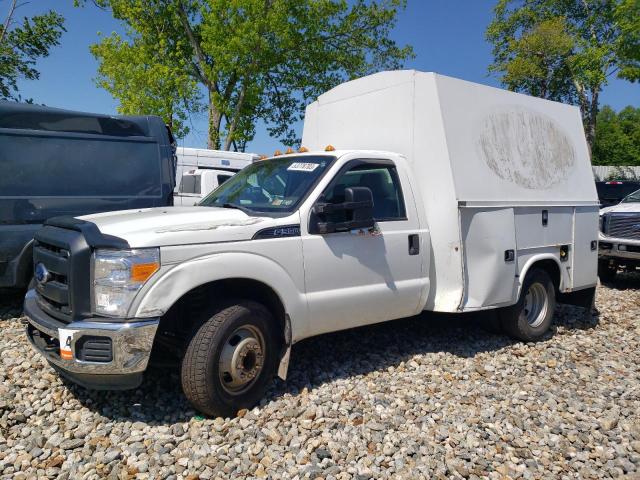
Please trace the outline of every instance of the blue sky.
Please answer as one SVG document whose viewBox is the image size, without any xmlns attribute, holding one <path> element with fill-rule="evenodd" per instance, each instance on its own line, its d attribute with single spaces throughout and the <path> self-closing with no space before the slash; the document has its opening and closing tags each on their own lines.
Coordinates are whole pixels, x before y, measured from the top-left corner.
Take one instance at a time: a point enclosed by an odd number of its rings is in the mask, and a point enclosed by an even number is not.
<svg viewBox="0 0 640 480">
<path fill-rule="evenodd" d="M 484 38 L 484 32 L 490 20 L 494 0 L 408 0 L 408 8 L 400 14 L 392 36 L 399 44 L 412 44 L 417 57 L 407 63 L 406 67 L 426 71 L 433 71 L 471 81 L 498 86 L 497 80 L 487 75 L 487 67 L 491 62 L 491 50 Z M 32 98 L 35 102 L 62 108 L 110 114 L 116 113 L 117 103 L 107 92 L 95 86 L 94 79 L 97 69 L 97 63 L 89 52 L 89 46 L 98 40 L 98 31 L 107 34 L 113 31 L 123 32 L 122 26 L 107 13 L 91 5 L 81 8 L 73 8 L 73 0 L 33 0 L 18 9 L 18 15 L 29 15 L 53 8 L 65 16 L 67 32 L 62 38 L 60 46 L 52 50 L 51 55 L 37 64 L 42 76 L 39 81 L 24 81 L 20 83 L 21 94 L 26 98 Z M 640 85 L 613 79 L 603 92 L 601 104 L 608 104 L 618 110 L 627 105 L 640 106 Z M 206 117 L 197 116 L 192 119 L 192 132 L 180 142 L 183 146 L 200 147 L 206 146 Z M 281 147 L 278 141 L 269 137 L 263 126 L 258 125 L 256 139 L 249 144 L 247 150 L 260 153 L 270 153 Z M 0 0 L 0 13 L 8 6 L 7 0 Z"/>
</svg>

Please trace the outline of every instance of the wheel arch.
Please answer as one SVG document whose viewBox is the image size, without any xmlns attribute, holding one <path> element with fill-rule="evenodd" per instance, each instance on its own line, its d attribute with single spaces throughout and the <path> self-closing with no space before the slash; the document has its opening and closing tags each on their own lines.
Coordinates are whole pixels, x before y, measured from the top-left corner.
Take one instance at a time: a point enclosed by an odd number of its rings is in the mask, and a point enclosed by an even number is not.
<svg viewBox="0 0 640 480">
<path fill-rule="evenodd" d="M 528 273 L 535 268 L 540 268 L 548 273 L 555 287 L 556 293 L 566 290 L 566 285 L 569 281 L 568 276 L 565 278 L 561 264 L 558 258 L 551 254 L 543 254 L 531 257 L 525 264 L 520 271 L 519 276 L 520 281 L 518 287 L 517 297 L 519 299 L 524 281 Z"/>
<path fill-rule="evenodd" d="M 286 376 L 290 346 L 303 334 L 306 320 L 306 300 L 296 283 L 284 268 L 271 259 L 255 254 L 236 252 L 224 252 L 166 267 L 151 285 L 145 287 L 132 307 L 130 316 L 137 318 L 160 317 L 160 323 L 156 337 L 163 337 L 161 341 L 172 340 L 172 349 L 181 349 L 185 340 L 196 327 L 195 323 L 180 320 L 187 318 L 201 321 L 203 314 L 214 314 L 219 307 L 234 297 L 261 303 L 271 312 L 276 322 L 277 333 L 282 342 L 283 349 L 281 353 L 280 376 Z M 168 337 L 161 332 L 170 333 Z"/>
<path fill-rule="evenodd" d="M 261 304 L 270 312 L 276 322 L 276 327 L 284 333 L 286 322 L 286 311 L 283 300 L 272 287 L 260 281 L 248 278 L 240 278 L 234 277 L 215 280 L 194 287 L 180 296 L 160 318 L 159 330 L 168 328 L 170 324 L 184 333 L 189 333 L 202 320 L 199 314 L 210 315 L 229 304 L 229 300 L 240 299 L 253 301 Z M 184 314 L 188 314 L 189 323 L 184 322 L 179 317 Z"/>
<path fill-rule="evenodd" d="M 134 318 L 162 317 L 180 299 L 189 292 L 201 286 L 221 281 L 234 282 L 243 281 L 263 285 L 260 289 L 267 288 L 273 291 L 283 306 L 285 312 L 297 324 L 293 326 L 296 333 L 302 326 L 305 319 L 306 303 L 302 289 L 285 269 L 275 261 L 257 254 L 241 252 L 223 252 L 163 267 L 151 280 L 150 284 L 145 286 L 134 301 L 128 315 Z M 247 291 L 246 299 L 250 300 L 251 289 Z"/>
</svg>

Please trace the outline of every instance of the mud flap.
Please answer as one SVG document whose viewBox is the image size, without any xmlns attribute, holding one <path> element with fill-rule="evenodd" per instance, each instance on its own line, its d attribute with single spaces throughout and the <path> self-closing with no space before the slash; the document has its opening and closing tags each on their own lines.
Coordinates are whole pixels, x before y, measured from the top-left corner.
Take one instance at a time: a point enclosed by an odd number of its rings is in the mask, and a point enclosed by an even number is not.
<svg viewBox="0 0 640 480">
<path fill-rule="evenodd" d="M 284 345 L 280 355 L 280 360 L 278 368 L 278 377 L 282 379 L 282 380 L 286 380 L 288 369 L 291 350 L 291 323 L 289 315 L 285 315 L 284 338 Z"/>
<path fill-rule="evenodd" d="M 561 303 L 573 305 L 581 307 L 591 311 L 595 308 L 595 297 L 596 287 L 588 288 L 566 293 L 560 293 L 557 300 Z"/>
</svg>

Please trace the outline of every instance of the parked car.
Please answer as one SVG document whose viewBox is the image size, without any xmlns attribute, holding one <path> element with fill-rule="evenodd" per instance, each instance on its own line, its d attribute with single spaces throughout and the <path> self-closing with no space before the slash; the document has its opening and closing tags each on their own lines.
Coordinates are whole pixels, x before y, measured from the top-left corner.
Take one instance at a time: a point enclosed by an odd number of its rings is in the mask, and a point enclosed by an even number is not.
<svg viewBox="0 0 640 480">
<path fill-rule="evenodd" d="M 627 196 L 640 188 L 640 182 L 634 181 L 598 181 L 596 184 L 601 209 L 609 206 L 616 205 L 622 201 Z"/>
<path fill-rule="evenodd" d="M 174 206 L 193 206 L 221 184 L 243 168 L 260 159 L 258 155 L 250 153 L 179 147 L 177 153 L 176 187 L 174 197 Z"/>
<path fill-rule="evenodd" d="M 315 335 L 414 315 L 424 311 L 465 312 L 495 309 L 502 328 L 515 339 L 528 342 L 542 339 L 550 328 L 556 300 L 591 306 L 596 284 L 598 202 L 579 110 L 570 106 L 428 73 L 402 71 L 380 73 L 346 83 L 324 94 L 306 110 L 301 153 L 281 155 L 248 166 L 214 191 L 198 207 L 166 208 L 51 219 L 37 234 L 33 261 L 42 272 L 71 272 L 60 282 L 43 275 L 26 297 L 27 335 L 35 347 L 62 375 L 90 388 L 132 388 L 139 385 L 152 352 L 174 355 L 180 361 L 182 389 L 195 408 L 210 415 L 229 415 L 256 404 L 275 373 L 285 379 L 293 343 Z"/>
<path fill-rule="evenodd" d="M 160 118 L 151 116 L 141 117 L 110 116 L 69 111 L 40 106 L 0 101 L 0 287 L 25 288 L 32 277 L 32 237 L 47 218 L 62 215 L 74 216 L 97 212 L 172 205 L 175 176 L 175 162 L 172 135 Z"/>
<path fill-rule="evenodd" d="M 634 271 L 640 267 L 640 189 L 627 196 L 617 205 L 602 209 L 600 213 L 600 234 L 598 272 L 601 280 L 606 281 L 612 280 L 620 268 L 630 271 Z"/>
</svg>

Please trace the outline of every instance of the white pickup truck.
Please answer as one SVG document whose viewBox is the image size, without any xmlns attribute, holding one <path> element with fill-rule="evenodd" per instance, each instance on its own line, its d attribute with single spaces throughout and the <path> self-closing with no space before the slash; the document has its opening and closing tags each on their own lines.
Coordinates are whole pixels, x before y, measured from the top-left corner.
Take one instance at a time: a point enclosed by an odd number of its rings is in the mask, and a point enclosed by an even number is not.
<svg viewBox="0 0 640 480">
<path fill-rule="evenodd" d="M 33 253 L 37 285 L 26 296 L 27 333 L 34 346 L 60 373 L 85 386 L 96 388 L 132 388 L 138 386 L 152 354 L 175 355 L 180 361 L 183 392 L 197 409 L 211 415 L 228 415 L 258 402 L 275 373 L 285 379 L 292 344 L 314 335 L 415 315 L 423 311 L 460 312 L 494 309 L 503 331 L 521 341 L 537 341 L 549 330 L 556 300 L 591 304 L 596 283 L 598 224 L 598 202 L 579 113 L 577 108 L 429 73 L 401 71 L 381 73 L 343 84 L 325 94 L 307 108 L 302 142 L 310 151 L 279 156 L 249 166 L 224 183 L 197 207 L 144 209 L 51 220 L 37 234 Z"/>
<path fill-rule="evenodd" d="M 194 169 L 183 173 L 179 184 L 173 198 L 174 202 L 174 206 L 195 206 L 207 195 L 233 176 L 236 172 L 213 169 Z"/>
<path fill-rule="evenodd" d="M 176 181 L 173 199 L 175 206 L 195 206 L 207 195 L 243 168 L 260 159 L 257 154 L 250 153 L 180 147 L 176 151 L 177 162 L 176 169 Z"/>
<path fill-rule="evenodd" d="M 619 204 L 603 208 L 600 212 L 600 231 L 599 252 L 598 273 L 602 281 L 613 280 L 619 268 L 623 268 L 627 271 L 634 271 L 640 268 L 640 190 L 637 190 L 624 198 Z"/>
</svg>

